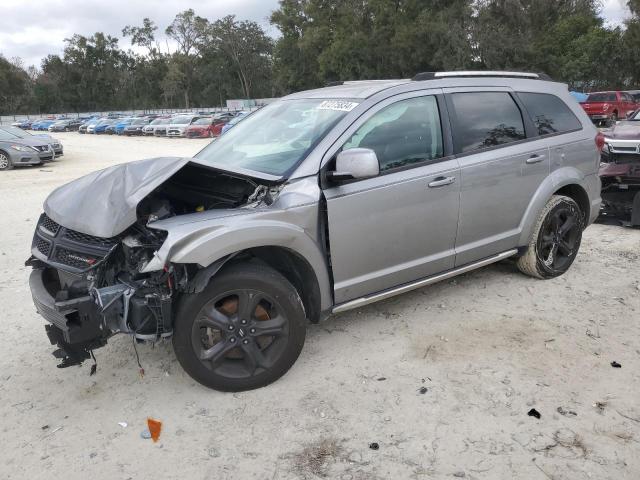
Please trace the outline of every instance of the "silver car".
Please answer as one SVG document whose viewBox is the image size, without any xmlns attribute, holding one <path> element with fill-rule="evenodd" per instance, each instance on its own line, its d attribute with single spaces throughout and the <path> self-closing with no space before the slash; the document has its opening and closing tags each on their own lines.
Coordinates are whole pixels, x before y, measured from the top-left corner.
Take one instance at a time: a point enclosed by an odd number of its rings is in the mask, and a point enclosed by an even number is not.
<svg viewBox="0 0 640 480">
<path fill-rule="evenodd" d="M 167 137 L 185 137 L 186 129 L 195 121 L 202 117 L 201 116 L 193 115 L 180 115 L 171 119 L 167 127 L 166 132 Z"/>
<path fill-rule="evenodd" d="M 334 86 L 290 95 L 255 112 L 192 158 L 159 158 L 110 167 L 58 188 L 47 198 L 32 243 L 30 286 L 37 309 L 47 321 L 46 330 L 62 367 L 81 363 L 118 332 L 151 342 L 171 335 L 179 363 L 198 382 L 215 389 L 233 391 L 252 389 L 274 382 L 292 366 L 303 348 L 307 321 L 317 323 L 333 313 L 348 311 L 511 257 L 523 273 L 543 280 L 565 274 L 578 254 L 583 230 L 597 217 L 600 205 L 599 152 L 605 142 L 565 86 L 535 74 L 500 72 L 421 73 L 411 80 L 345 82 Z"/>
<path fill-rule="evenodd" d="M 33 134 L 14 126 L 8 126 L 0 126 L 0 129 L 4 130 L 16 136 L 23 138 L 45 142 L 49 144 L 53 150 L 56 158 L 64 155 L 64 151 L 62 143 L 57 139 L 47 134 L 41 133 Z"/>
<path fill-rule="evenodd" d="M 9 170 L 17 166 L 39 165 L 46 161 L 54 160 L 55 156 L 52 146 L 44 139 L 38 138 L 37 136 L 23 137 L 18 136 L 5 129 L 5 127 L 0 127 L 0 171 L 5 170 Z"/>
</svg>

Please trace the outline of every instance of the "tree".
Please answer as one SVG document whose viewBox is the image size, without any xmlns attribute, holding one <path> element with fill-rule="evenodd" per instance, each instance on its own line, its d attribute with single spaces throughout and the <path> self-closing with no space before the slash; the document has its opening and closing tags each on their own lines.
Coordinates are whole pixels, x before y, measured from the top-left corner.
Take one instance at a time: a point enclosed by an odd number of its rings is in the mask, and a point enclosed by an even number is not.
<svg viewBox="0 0 640 480">
<path fill-rule="evenodd" d="M 258 81 L 263 81 L 262 93 L 266 90 L 263 84 L 269 82 L 271 72 L 272 52 L 272 42 L 257 23 L 249 21 L 236 21 L 235 16 L 228 16 L 211 24 L 207 31 L 202 48 L 203 50 L 210 49 L 213 53 L 217 53 L 226 57 L 241 86 L 245 98 L 251 98 L 254 84 Z"/>
<path fill-rule="evenodd" d="M 172 57 L 176 68 L 180 68 L 180 84 L 183 91 L 185 108 L 189 108 L 194 77 L 196 58 L 198 53 L 197 46 L 205 35 L 208 24 L 207 20 L 196 15 L 193 9 L 189 9 L 176 15 L 172 23 L 166 28 L 165 33 L 176 42 L 178 46 L 178 50 Z M 175 81 L 175 71 L 168 83 L 174 87 L 178 84 Z"/>
</svg>

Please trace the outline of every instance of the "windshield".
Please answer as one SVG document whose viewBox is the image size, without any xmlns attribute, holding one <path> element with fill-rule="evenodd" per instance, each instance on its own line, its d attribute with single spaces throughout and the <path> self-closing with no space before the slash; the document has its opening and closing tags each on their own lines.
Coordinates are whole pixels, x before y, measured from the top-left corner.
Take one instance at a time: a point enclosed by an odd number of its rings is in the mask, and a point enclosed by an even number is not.
<svg viewBox="0 0 640 480">
<path fill-rule="evenodd" d="M 188 124 L 191 122 L 192 118 L 193 117 L 185 116 L 174 117 L 170 122 L 170 124 Z"/>
<path fill-rule="evenodd" d="M 195 125 L 207 125 L 211 124 L 212 120 L 211 118 L 202 118 L 192 123 Z"/>
<path fill-rule="evenodd" d="M 147 124 L 148 122 L 148 120 L 146 119 L 137 119 L 133 121 L 132 120 L 132 125 L 138 125 Z"/>
<path fill-rule="evenodd" d="M 607 92 L 603 93 L 598 93 L 590 94 L 587 99 L 587 102 L 614 102 L 618 99 L 616 99 L 616 94 L 612 92 Z"/>
<path fill-rule="evenodd" d="M 18 137 L 23 138 L 28 138 L 26 137 L 31 136 L 33 135 L 17 127 L 9 126 L 2 126 L 1 129 L 6 131 Z"/>
<path fill-rule="evenodd" d="M 0 129 L 0 141 L 8 141 L 15 140 L 21 138 L 14 135 L 4 130 Z"/>
<path fill-rule="evenodd" d="M 299 163 L 307 154 L 347 112 L 353 109 L 357 104 L 351 101 L 311 99 L 278 101 L 246 117 L 234 127 L 204 149 L 195 157 L 216 167 L 232 169 L 236 168 L 247 169 L 278 176 L 282 176 Z"/>
</svg>

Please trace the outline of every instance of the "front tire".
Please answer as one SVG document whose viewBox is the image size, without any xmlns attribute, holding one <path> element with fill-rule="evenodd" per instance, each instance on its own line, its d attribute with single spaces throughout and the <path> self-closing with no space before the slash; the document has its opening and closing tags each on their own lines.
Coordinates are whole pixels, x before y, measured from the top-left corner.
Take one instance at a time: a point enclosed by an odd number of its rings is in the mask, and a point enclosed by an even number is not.
<svg viewBox="0 0 640 480">
<path fill-rule="evenodd" d="M 10 170 L 13 168 L 13 164 L 10 157 L 6 152 L 0 151 L 0 171 L 5 170 Z"/>
<path fill-rule="evenodd" d="M 584 225 L 584 217 L 577 203 L 570 197 L 558 195 L 554 195 L 544 207 L 538 218 L 530 241 L 525 254 L 517 260 L 517 265 L 520 271 L 530 276 L 541 279 L 549 279 L 557 277 L 563 274 L 569 269 L 576 257 L 580 247 Z"/>
<path fill-rule="evenodd" d="M 184 296 L 177 313 L 174 328 L 173 345 L 178 361 L 189 375 L 204 386 L 221 391 L 241 391 L 255 389 L 270 384 L 286 373 L 296 361 L 303 347 L 306 333 L 306 315 L 299 294 L 289 281 L 276 271 L 262 264 L 244 263 L 230 266 L 214 277 L 202 293 Z"/>
</svg>

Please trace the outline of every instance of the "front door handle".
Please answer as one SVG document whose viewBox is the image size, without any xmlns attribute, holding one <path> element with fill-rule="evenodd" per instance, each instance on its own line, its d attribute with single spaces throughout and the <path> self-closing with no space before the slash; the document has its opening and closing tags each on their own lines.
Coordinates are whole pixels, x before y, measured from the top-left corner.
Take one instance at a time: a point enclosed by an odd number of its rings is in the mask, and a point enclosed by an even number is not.
<svg viewBox="0 0 640 480">
<path fill-rule="evenodd" d="M 525 161 L 528 164 L 534 164 L 539 163 L 545 160 L 546 156 L 544 155 L 533 155 Z"/>
<path fill-rule="evenodd" d="M 430 188 L 435 188 L 452 184 L 454 183 L 456 178 L 454 177 L 438 177 L 427 185 Z"/>
</svg>

